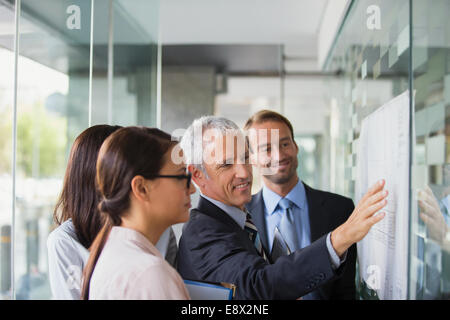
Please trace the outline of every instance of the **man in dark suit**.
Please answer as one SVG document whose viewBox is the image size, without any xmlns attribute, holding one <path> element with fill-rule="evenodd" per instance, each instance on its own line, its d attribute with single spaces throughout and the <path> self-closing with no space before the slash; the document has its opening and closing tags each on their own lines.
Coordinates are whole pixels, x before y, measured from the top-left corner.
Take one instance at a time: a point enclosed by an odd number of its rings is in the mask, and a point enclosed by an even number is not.
<svg viewBox="0 0 450 320">
<path fill-rule="evenodd" d="M 201 196 L 197 208 L 192 210 L 189 222 L 185 226 L 179 243 L 178 262 L 178 270 L 184 279 L 232 283 L 236 285 L 236 299 L 294 299 L 304 296 L 327 283 L 340 277 L 345 273 L 347 262 L 345 260 L 349 247 L 363 238 L 374 224 L 383 218 L 383 214 L 373 216 L 376 212 L 386 205 L 385 200 L 387 193 L 383 191 L 384 180 L 373 186 L 360 202 L 349 219 L 331 232 L 323 235 L 306 247 L 281 256 L 274 263 L 262 245 L 259 233 L 245 207 L 251 200 L 252 175 L 247 144 L 236 124 L 227 119 L 210 116 L 198 119 L 188 128 L 181 141 L 181 145 L 192 179 L 200 190 Z"/>
<path fill-rule="evenodd" d="M 263 246 L 267 252 L 271 252 L 271 257 L 274 261 L 280 256 L 289 252 L 276 252 L 276 232 L 279 232 L 281 241 L 291 251 L 306 247 L 324 235 L 330 232 L 346 221 L 354 209 L 353 200 L 338 195 L 313 189 L 301 181 L 297 175 L 298 159 L 298 147 L 294 139 L 293 128 L 289 120 L 280 114 L 267 110 L 263 110 L 250 117 L 245 126 L 248 133 L 252 162 L 262 173 L 263 188 L 253 196 L 252 201 L 247 206 L 259 231 Z M 304 299 L 318 300 L 325 299 L 355 299 L 355 280 L 356 244 L 349 248 L 346 258 L 346 268 L 342 277 L 331 281 L 304 297 Z M 287 218 L 288 212 L 282 208 L 283 200 L 290 205 L 291 220 Z"/>
<path fill-rule="evenodd" d="M 304 183 L 304 188 L 306 192 L 306 198 L 308 203 L 310 235 L 311 243 L 322 237 L 322 236 L 335 229 L 345 221 L 354 209 L 353 202 L 349 199 L 344 198 L 331 193 L 315 190 Z M 318 288 L 313 296 L 308 296 L 312 299 L 319 299 L 323 300 L 334 299 L 343 299 L 348 300 L 355 299 L 355 273 L 356 251 L 356 245 L 352 245 L 348 251 L 346 258 L 346 267 L 342 276 Z M 265 220 L 265 210 L 262 190 L 252 197 L 252 201 L 246 206 L 252 214 L 253 220 L 260 233 L 262 244 L 266 251 L 270 253 L 267 232 L 262 232 L 267 229 L 267 224 Z"/>
</svg>

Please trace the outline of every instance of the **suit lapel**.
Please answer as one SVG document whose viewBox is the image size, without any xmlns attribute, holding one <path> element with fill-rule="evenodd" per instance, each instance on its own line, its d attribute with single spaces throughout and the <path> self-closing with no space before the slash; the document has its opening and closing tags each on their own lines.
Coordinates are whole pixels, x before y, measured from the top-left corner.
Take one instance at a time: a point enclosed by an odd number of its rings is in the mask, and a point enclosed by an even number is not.
<svg viewBox="0 0 450 320">
<path fill-rule="evenodd" d="M 329 220 L 328 222 L 328 217 L 324 212 L 325 198 L 321 194 L 321 193 L 313 189 L 304 183 L 305 190 L 308 203 L 308 211 L 310 223 L 311 243 L 318 239 L 330 230 L 328 230 Z"/>
<path fill-rule="evenodd" d="M 242 231 L 241 227 L 225 212 L 214 204 L 206 199 L 200 196 L 200 197 L 196 210 L 197 210 L 202 213 L 214 218 L 222 222 L 223 223 L 227 224 L 236 229 Z"/>
</svg>

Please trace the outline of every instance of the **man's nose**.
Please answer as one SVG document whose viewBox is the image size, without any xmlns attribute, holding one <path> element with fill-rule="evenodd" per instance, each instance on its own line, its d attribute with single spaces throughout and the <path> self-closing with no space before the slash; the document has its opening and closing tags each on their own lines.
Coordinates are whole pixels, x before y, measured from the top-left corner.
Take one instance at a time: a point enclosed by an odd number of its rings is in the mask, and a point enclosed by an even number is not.
<svg viewBox="0 0 450 320">
<path fill-rule="evenodd" d="M 235 174 L 237 178 L 245 179 L 249 177 L 250 175 L 250 167 L 252 167 L 248 164 L 236 164 L 236 170 Z"/>
<path fill-rule="evenodd" d="M 279 146 L 277 145 L 273 145 L 271 149 L 271 153 L 270 155 L 271 161 L 272 163 L 277 162 L 279 162 L 281 156 Z"/>
</svg>

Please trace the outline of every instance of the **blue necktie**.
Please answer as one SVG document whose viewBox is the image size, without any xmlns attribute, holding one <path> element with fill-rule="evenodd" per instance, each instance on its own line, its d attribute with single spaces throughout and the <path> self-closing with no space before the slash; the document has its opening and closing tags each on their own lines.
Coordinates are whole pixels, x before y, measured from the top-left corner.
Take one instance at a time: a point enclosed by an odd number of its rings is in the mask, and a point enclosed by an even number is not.
<svg viewBox="0 0 450 320">
<path fill-rule="evenodd" d="M 288 247 L 290 252 L 292 252 L 298 249 L 298 242 L 297 233 L 295 228 L 294 217 L 292 208 L 293 204 L 289 199 L 283 198 L 278 203 L 279 207 L 283 210 L 282 217 L 279 224 L 279 230 Z"/>
<path fill-rule="evenodd" d="M 271 257 L 274 262 L 282 255 L 288 255 L 300 248 L 298 242 L 297 232 L 295 227 L 293 209 L 293 203 L 289 200 L 283 197 L 278 204 L 278 205 L 283 211 L 282 217 L 279 224 L 279 228 L 275 228 L 274 239 L 272 248 Z M 318 292 L 314 291 L 303 296 L 302 299 L 307 300 L 319 300 L 320 298 Z"/>
</svg>

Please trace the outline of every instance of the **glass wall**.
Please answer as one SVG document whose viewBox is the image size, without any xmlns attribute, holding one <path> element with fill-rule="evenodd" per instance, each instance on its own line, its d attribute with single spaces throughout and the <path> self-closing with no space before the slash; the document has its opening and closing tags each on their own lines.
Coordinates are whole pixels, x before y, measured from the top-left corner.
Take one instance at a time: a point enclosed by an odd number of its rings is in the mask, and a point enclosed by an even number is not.
<svg viewBox="0 0 450 320">
<path fill-rule="evenodd" d="M 323 139 L 322 135 L 296 135 L 295 140 L 299 148 L 297 173 L 302 181 L 310 186 L 321 186 L 324 178 L 323 176 L 325 170 L 319 170 L 326 164 L 322 163 L 322 156 L 325 151 L 323 145 Z"/>
<path fill-rule="evenodd" d="M 15 25 L 14 15 L 15 11 L 15 3 L 0 2 L 0 68 L 1 72 L 0 79 L 0 181 L 0 284 L 0 299 L 10 299 L 12 295 L 12 270 L 11 266 L 12 256 L 11 242 L 12 230 L 12 194 L 13 148 L 14 78 L 14 47 Z"/>
<path fill-rule="evenodd" d="M 379 1 L 352 1 L 324 68 L 337 74 L 336 80 L 330 80 L 329 100 L 331 111 L 330 119 L 332 186 L 335 192 L 344 194 L 355 199 L 355 185 L 357 173 L 358 146 L 362 121 L 392 99 L 405 92 L 409 92 L 411 130 L 410 135 L 410 168 L 408 224 L 401 227 L 408 234 L 408 249 L 401 253 L 407 257 L 407 299 L 435 299 L 448 298 L 450 289 L 450 247 L 449 218 L 447 205 L 449 192 L 448 165 L 450 160 L 448 108 L 450 104 L 450 25 L 447 16 L 450 11 L 450 0 L 440 0 L 429 2 L 417 0 Z M 377 299 L 377 295 L 361 278 L 362 269 L 357 279 L 359 289 L 359 297 L 365 299 Z"/>
<path fill-rule="evenodd" d="M 358 143 L 360 139 L 362 120 L 373 113 L 386 103 L 407 90 L 409 86 L 409 35 L 410 25 L 408 0 L 388 1 L 369 1 L 364 0 L 352 2 L 337 36 L 335 45 L 332 53 L 328 58 L 327 70 L 336 73 L 338 79 L 330 81 L 331 92 L 329 97 L 331 110 L 331 121 L 330 136 L 332 166 L 334 171 L 331 175 L 335 192 L 349 196 L 356 201 L 360 195 L 356 194 L 357 168 L 358 150 Z M 378 298 L 376 292 L 368 288 L 367 284 L 362 279 L 368 272 L 364 265 L 359 265 L 359 273 L 357 281 L 360 297 L 364 299 Z M 398 263 L 392 255 L 385 257 L 393 264 Z M 377 231 L 372 236 L 384 237 L 382 233 Z M 386 219 L 395 219 L 392 212 Z M 386 176 L 388 185 L 392 181 Z M 407 252 L 402 252 L 406 260 Z M 406 266 L 402 272 L 406 273 Z M 372 172 L 377 168 L 371 168 Z M 404 225 L 405 230 L 409 227 Z"/>
<path fill-rule="evenodd" d="M 158 46 L 157 40 L 158 34 L 158 2 L 141 0 L 126 1 L 122 0 L 96 0 L 94 8 L 94 33 L 93 40 L 94 48 L 93 73 L 92 84 L 93 88 L 92 103 L 95 107 L 92 111 L 92 124 L 101 123 L 113 123 L 121 125 L 138 124 L 144 125 L 150 123 L 156 124 L 156 89 L 157 73 L 151 71 L 156 70 Z"/>
<path fill-rule="evenodd" d="M 15 2 L 0 0 L 0 61 L 1 65 L 0 82 L 0 121 L 1 141 L 0 176 L 3 182 L 0 187 L 1 269 L 0 287 L 2 299 L 47 299 L 51 297 L 48 279 L 47 236 L 55 227 L 52 216 L 55 203 L 61 189 L 68 154 L 75 137 L 90 125 L 104 123 L 126 125 L 156 126 L 158 27 L 158 1 L 80 0 L 43 0 L 38 2 L 30 0 L 16 1 L 19 8 L 19 28 L 15 28 Z M 18 57 L 15 61 L 14 38 L 17 33 L 19 41 Z M 15 78 L 17 81 L 17 104 L 13 103 Z M 147 21 L 143 19 L 142 12 L 146 13 Z M 15 122 L 13 116 L 15 111 L 18 115 Z M 18 72 L 14 72 L 16 62 Z M 12 162 L 14 153 L 16 161 Z"/>
<path fill-rule="evenodd" d="M 412 0 L 412 68 L 411 73 L 415 95 L 414 106 L 414 119 L 415 131 L 413 135 L 412 172 L 411 227 L 410 294 L 412 299 L 450 299 L 450 218 L 449 214 L 450 184 L 449 166 L 450 160 L 450 25 L 448 17 L 450 10 L 450 0 L 438 0 L 429 5 L 424 1 Z"/>
</svg>

